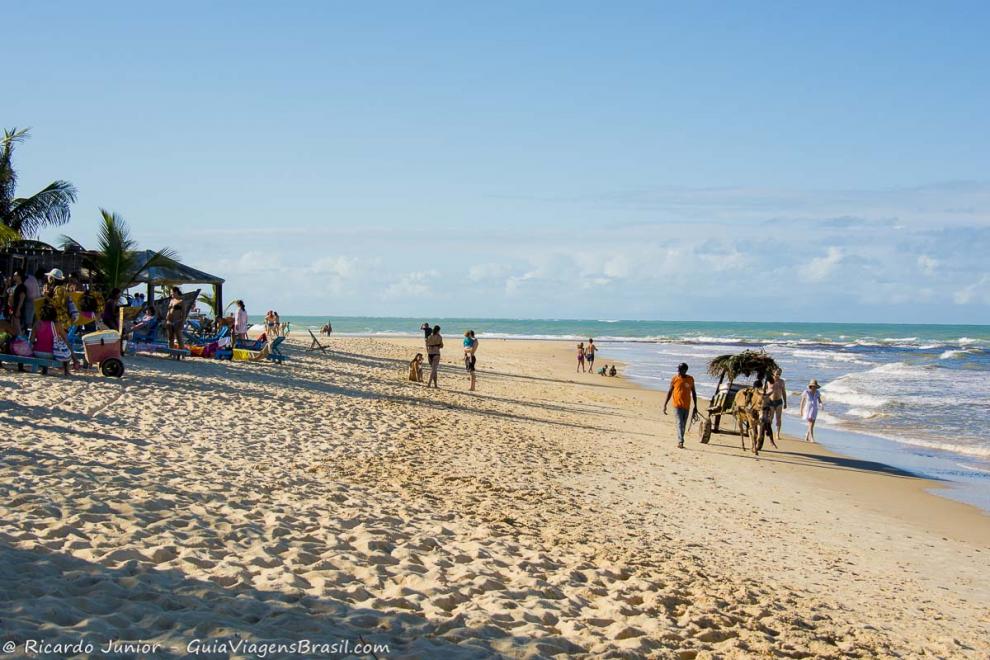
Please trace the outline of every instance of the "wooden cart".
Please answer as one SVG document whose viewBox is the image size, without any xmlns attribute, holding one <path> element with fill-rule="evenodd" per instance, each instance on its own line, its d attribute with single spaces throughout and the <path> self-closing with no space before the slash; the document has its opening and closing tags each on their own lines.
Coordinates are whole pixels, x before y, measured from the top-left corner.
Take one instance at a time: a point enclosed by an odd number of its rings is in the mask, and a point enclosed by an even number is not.
<svg viewBox="0 0 990 660">
<path fill-rule="evenodd" d="M 768 373 L 772 373 L 779 367 L 773 358 L 764 351 L 754 351 L 748 350 L 735 355 L 724 355 L 716 357 L 709 363 L 708 373 L 719 378 L 715 391 L 709 402 L 706 417 L 699 426 L 700 441 L 704 444 L 708 443 L 712 433 L 738 433 L 732 413 L 736 394 L 750 385 L 735 382 L 739 376 L 748 377 L 755 374 L 762 381 Z M 720 429 L 721 419 L 726 414 L 733 420 L 733 430 Z"/>
</svg>

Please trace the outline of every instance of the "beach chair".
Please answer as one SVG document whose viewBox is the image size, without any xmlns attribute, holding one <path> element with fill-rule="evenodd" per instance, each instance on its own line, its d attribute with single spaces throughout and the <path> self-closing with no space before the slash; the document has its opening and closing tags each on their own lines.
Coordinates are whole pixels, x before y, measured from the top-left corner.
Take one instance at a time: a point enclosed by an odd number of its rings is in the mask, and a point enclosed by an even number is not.
<svg viewBox="0 0 990 660">
<path fill-rule="evenodd" d="M 231 359 L 235 361 L 259 361 L 266 360 L 281 364 L 286 356 L 281 352 L 280 347 L 285 338 L 281 336 L 276 338 L 270 343 L 262 343 L 260 349 L 244 348 L 235 347 L 232 351 Z"/>
<path fill-rule="evenodd" d="M 280 336 L 275 338 L 269 348 L 267 359 L 281 365 L 286 358 L 285 354 L 281 351 L 280 346 L 285 340 L 285 336 Z"/>
<path fill-rule="evenodd" d="M 306 350 L 306 352 L 314 352 L 318 351 L 324 353 L 330 350 L 330 347 L 322 345 L 319 340 L 316 336 L 311 329 L 307 329 L 312 339 L 311 345 Z"/>
</svg>

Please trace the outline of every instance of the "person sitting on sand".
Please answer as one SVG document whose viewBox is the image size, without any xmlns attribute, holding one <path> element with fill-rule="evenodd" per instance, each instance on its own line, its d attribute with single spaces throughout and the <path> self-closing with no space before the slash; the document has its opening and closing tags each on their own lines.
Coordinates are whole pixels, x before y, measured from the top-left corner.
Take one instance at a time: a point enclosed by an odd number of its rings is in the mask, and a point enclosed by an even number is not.
<svg viewBox="0 0 990 660">
<path fill-rule="evenodd" d="M 807 388 L 802 395 L 800 403 L 800 415 L 808 424 L 808 428 L 804 440 L 807 442 L 816 442 L 814 435 L 814 428 L 819 409 L 825 407 L 821 397 L 818 381 L 813 379 L 809 384 Z"/>
<path fill-rule="evenodd" d="M 598 374 L 602 376 L 607 376 L 608 374 L 608 364 L 604 365 L 598 370 Z"/>
<path fill-rule="evenodd" d="M 610 367 L 609 372 L 609 376 L 613 377 L 617 376 L 617 370 L 615 365 L 614 364 Z"/>
<path fill-rule="evenodd" d="M 476 379 L 476 353 L 478 346 L 478 341 L 473 330 L 469 330 L 465 332 L 463 341 L 465 366 L 469 376 L 469 391 L 475 391 Z"/>
<path fill-rule="evenodd" d="M 426 346 L 430 367 L 430 374 L 427 386 L 428 388 L 431 384 L 438 389 L 438 370 L 441 358 L 441 350 L 443 347 L 443 341 L 440 333 L 441 327 L 437 325 L 432 328 L 430 336 L 426 340 Z"/>
<path fill-rule="evenodd" d="M 585 350 L 584 343 L 582 342 L 577 345 L 577 359 L 578 365 L 576 371 L 585 372 Z"/>
<path fill-rule="evenodd" d="M 411 382 L 423 383 L 423 374 L 422 370 L 423 354 L 418 352 L 410 362 L 409 367 L 409 375 L 408 377 Z"/>
</svg>

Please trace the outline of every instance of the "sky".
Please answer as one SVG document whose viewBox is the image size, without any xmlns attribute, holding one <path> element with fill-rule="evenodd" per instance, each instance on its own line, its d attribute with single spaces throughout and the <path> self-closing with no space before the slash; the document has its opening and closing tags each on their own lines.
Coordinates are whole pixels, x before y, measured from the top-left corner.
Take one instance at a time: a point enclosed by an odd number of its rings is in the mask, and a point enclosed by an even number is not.
<svg viewBox="0 0 990 660">
<path fill-rule="evenodd" d="M 92 246 L 103 207 L 123 215 L 142 248 L 172 247 L 187 264 L 226 277 L 225 299 L 244 298 L 250 312 L 291 314 L 691 320 L 990 323 L 990 14 L 988 2 L 673 3 L 655 2 L 350 3 L 346 2 L 3 3 L 5 34 L 1 43 L 0 122 L 6 127 L 31 127 L 31 137 L 14 154 L 21 195 L 31 194 L 55 178 L 69 180 L 80 190 L 69 225 L 41 233 L 50 242 L 64 233 Z"/>
</svg>

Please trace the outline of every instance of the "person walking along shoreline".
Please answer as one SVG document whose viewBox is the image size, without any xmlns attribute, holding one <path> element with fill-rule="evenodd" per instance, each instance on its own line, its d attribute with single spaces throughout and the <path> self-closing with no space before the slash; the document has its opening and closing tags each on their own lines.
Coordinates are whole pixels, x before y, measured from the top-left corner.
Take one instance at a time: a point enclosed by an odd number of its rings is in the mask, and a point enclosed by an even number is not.
<svg viewBox="0 0 990 660">
<path fill-rule="evenodd" d="M 665 400 L 663 410 L 664 415 L 668 415 L 668 403 L 673 399 L 677 424 L 678 448 L 684 448 L 684 438 L 691 409 L 692 401 L 694 406 L 694 415 L 697 415 L 697 398 L 694 380 L 692 376 L 687 375 L 688 367 L 687 363 L 681 363 L 678 367 L 678 373 L 672 379 Z"/>
</svg>

